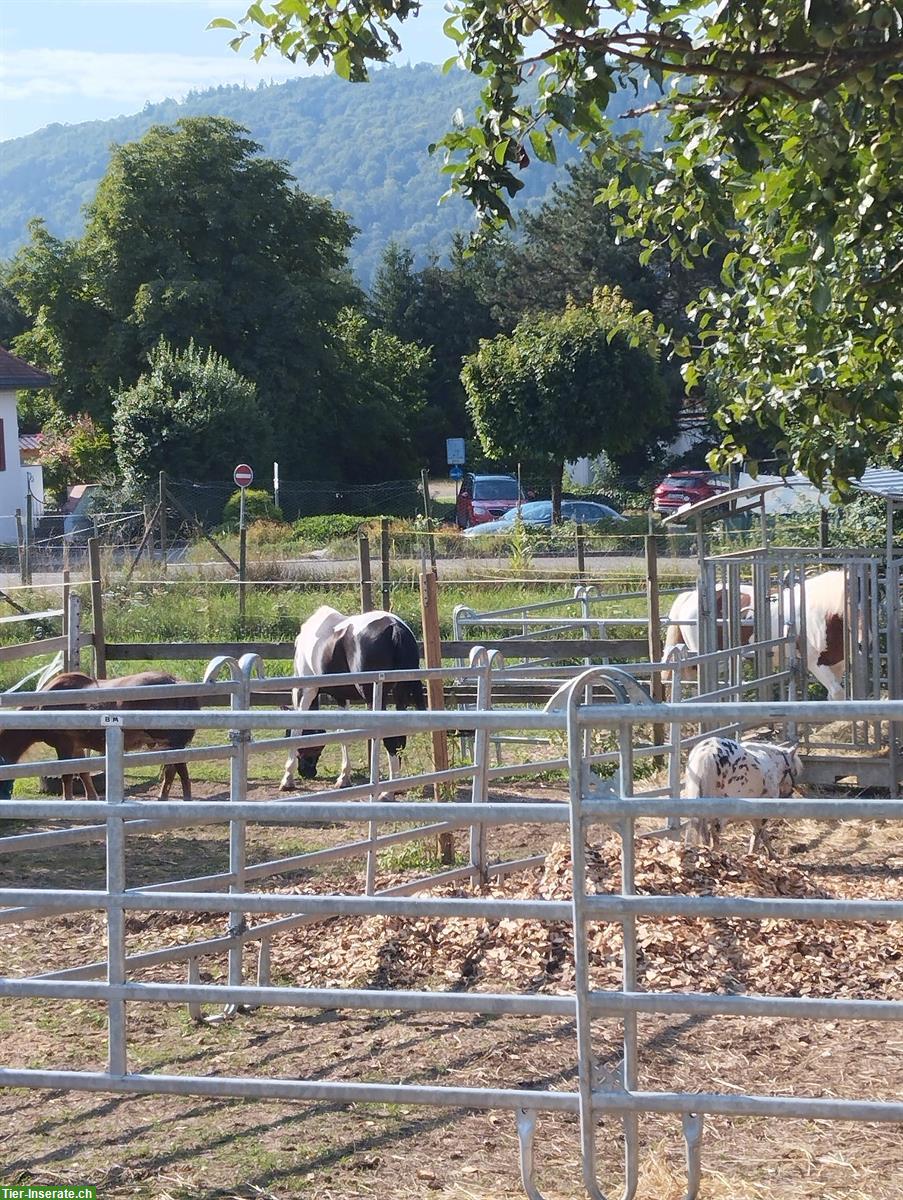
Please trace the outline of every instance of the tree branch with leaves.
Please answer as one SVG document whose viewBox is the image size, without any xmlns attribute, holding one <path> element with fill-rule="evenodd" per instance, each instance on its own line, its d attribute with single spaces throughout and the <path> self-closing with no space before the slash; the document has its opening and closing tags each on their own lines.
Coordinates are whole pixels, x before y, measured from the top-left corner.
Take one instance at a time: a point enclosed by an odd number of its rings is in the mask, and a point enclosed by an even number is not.
<svg viewBox="0 0 903 1200">
<path fill-rule="evenodd" d="M 707 256 L 716 244 L 728 245 L 721 286 L 704 290 L 696 304 L 703 348 L 688 370 L 688 384 L 702 379 L 722 396 L 723 463 L 744 457 L 741 429 L 753 422 L 771 431 L 788 468 L 801 469 L 819 484 L 827 475 L 839 489 L 870 460 L 902 451 L 903 377 L 903 186 L 897 164 L 903 159 L 903 0 L 642 0 L 452 0 L 444 29 L 455 49 L 448 62 L 482 77 L 480 110 L 451 129 L 440 142 L 453 188 L 468 197 L 488 225 L 511 220 L 510 203 L 532 158 L 553 159 L 555 135 L 564 131 L 600 163 L 613 153 L 619 166 L 604 198 L 624 211 L 624 229 L 686 264 Z M 258 59 L 272 49 L 309 64 L 325 63 L 350 80 L 365 80 L 371 64 L 386 62 L 399 46 L 398 26 L 422 9 L 414 0 L 277 0 L 250 6 L 241 28 L 222 17 L 212 24 L 234 28 L 236 49 L 251 37 Z M 658 146 L 643 146 L 635 132 L 615 130 L 605 113 L 611 96 L 625 86 L 643 90 L 641 108 L 657 107 L 667 121 Z"/>
</svg>

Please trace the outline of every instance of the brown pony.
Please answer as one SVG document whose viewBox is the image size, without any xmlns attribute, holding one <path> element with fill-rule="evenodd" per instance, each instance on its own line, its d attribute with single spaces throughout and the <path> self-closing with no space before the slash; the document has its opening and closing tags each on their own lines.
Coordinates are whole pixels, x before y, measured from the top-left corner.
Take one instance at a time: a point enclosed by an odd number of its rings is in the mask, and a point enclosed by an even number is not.
<svg viewBox="0 0 903 1200">
<path fill-rule="evenodd" d="M 0 732 L 0 759 L 6 765 L 18 762 L 33 744 L 43 742 L 56 752 L 58 759 L 76 758 L 88 749 L 103 753 L 105 749 L 105 734 L 103 729 L 68 730 L 50 729 L 7 729 Z M 107 679 L 98 679 L 80 672 L 66 672 L 56 676 L 40 690 L 45 691 L 92 689 L 101 690 L 124 687 L 164 686 L 185 682 L 166 672 L 158 671 L 145 671 L 131 675 Z M 127 752 L 142 749 L 183 749 L 192 741 L 194 729 L 160 730 L 126 729 L 124 733 L 124 748 Z M 176 697 L 165 701 L 137 700 L 91 704 L 80 703 L 71 707 L 90 709 L 135 710 L 157 710 L 163 704 L 174 710 L 195 711 L 201 707 L 195 697 Z M 190 779 L 186 763 L 170 763 L 164 765 L 159 798 L 167 800 L 174 778 L 179 775 L 184 800 L 192 799 Z M 88 799 L 98 799 L 90 772 L 79 772 Z M 64 798 L 71 801 L 73 775 L 63 775 Z"/>
</svg>

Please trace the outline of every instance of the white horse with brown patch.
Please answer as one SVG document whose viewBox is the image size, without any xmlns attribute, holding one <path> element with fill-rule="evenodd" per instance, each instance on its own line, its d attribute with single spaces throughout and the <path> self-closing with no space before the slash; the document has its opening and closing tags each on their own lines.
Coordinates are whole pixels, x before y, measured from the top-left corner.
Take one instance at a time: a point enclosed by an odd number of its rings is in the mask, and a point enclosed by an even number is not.
<svg viewBox="0 0 903 1200">
<path fill-rule="evenodd" d="M 807 577 L 804 584 L 782 589 L 778 596 L 772 597 L 772 635 L 776 638 L 783 635 L 783 627 L 790 613 L 799 614 L 803 607 L 805 618 L 805 646 L 808 672 L 826 687 L 830 701 L 845 699 L 844 679 L 846 668 L 846 631 L 848 600 L 847 574 L 844 570 L 838 569 Z"/>
<path fill-rule="evenodd" d="M 667 663 L 671 650 L 680 645 L 684 645 L 691 656 L 699 653 L 700 648 L 699 625 L 699 600 L 697 590 L 681 592 L 674 600 L 668 615 L 668 624 L 663 651 L 663 661 Z M 751 618 L 753 613 L 754 593 L 750 587 L 742 584 L 739 589 L 741 627 L 740 636 L 742 646 L 750 642 L 753 632 Z M 715 617 L 717 624 L 717 649 L 724 649 L 725 601 L 730 593 L 720 584 L 715 591 Z M 663 673 L 664 680 L 670 679 L 670 673 Z"/>
</svg>

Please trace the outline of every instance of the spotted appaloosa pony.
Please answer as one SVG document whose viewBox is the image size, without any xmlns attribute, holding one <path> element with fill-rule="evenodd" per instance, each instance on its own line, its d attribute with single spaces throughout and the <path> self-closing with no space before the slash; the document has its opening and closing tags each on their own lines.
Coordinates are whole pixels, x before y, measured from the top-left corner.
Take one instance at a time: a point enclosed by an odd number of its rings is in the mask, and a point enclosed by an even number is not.
<svg viewBox="0 0 903 1200">
<path fill-rule="evenodd" d="M 347 617 L 330 607 L 321 605 L 302 625 L 295 642 L 293 674 L 297 676 L 336 675 L 335 683 L 292 690 L 294 706 L 302 711 L 318 709 L 320 695 L 329 695 L 342 707 L 355 703 L 372 703 L 373 685 L 342 683 L 342 674 L 376 671 L 416 670 L 420 667 L 419 649 L 415 635 L 408 625 L 395 615 L 379 610 Z M 290 753 L 279 789 L 289 792 L 295 788 L 295 765 L 303 778 L 315 778 L 322 747 L 315 747 Z M 426 700 L 423 682 L 416 680 L 385 684 L 384 707 L 392 700 L 399 711 L 409 708 L 426 709 Z M 406 737 L 383 738 L 389 758 L 390 780 L 400 775 L 400 753 L 406 745 Z M 351 770 L 346 743 L 342 743 L 342 768 L 335 785 L 342 788 L 350 783 Z"/>
<path fill-rule="evenodd" d="M 738 741 L 723 737 L 711 737 L 696 744 L 689 753 L 683 792 L 684 798 L 751 797 L 788 798 L 791 794 L 802 773 L 802 764 L 796 746 L 784 747 L 768 743 Z M 720 819 L 693 818 L 688 824 L 688 839 L 695 835 L 696 841 L 716 847 L 720 839 Z M 774 853 L 764 817 L 751 820 L 753 828 L 748 851 L 753 854 L 761 845 L 772 858 Z"/>
<path fill-rule="evenodd" d="M 51 728 L 44 729 L 8 729 L 0 731 L 0 760 L 7 765 L 17 762 L 33 744 L 43 742 L 56 752 L 58 759 L 78 758 L 85 750 L 105 751 L 105 733 L 103 729 L 67 730 Z M 98 679 L 80 672 L 65 672 L 54 677 L 39 690 L 49 692 L 64 690 L 94 690 L 101 692 L 112 688 L 162 686 L 185 682 L 168 673 L 160 671 L 145 671 L 116 678 Z M 194 729 L 154 730 L 126 729 L 124 733 L 124 750 L 131 751 L 142 749 L 184 749 L 193 739 Z M 73 703 L 70 708 L 111 709 L 135 711 L 165 708 L 180 711 L 197 711 L 200 707 L 196 697 L 183 697 L 153 700 L 104 701 L 100 695 L 96 703 Z M 164 766 L 159 799 L 167 800 L 176 774 L 180 778 L 184 800 L 191 800 L 190 779 L 186 763 L 169 763 Z M 88 799 L 98 799 L 90 771 L 79 772 Z M 63 775 L 64 798 L 71 801 L 73 775 Z"/>
</svg>

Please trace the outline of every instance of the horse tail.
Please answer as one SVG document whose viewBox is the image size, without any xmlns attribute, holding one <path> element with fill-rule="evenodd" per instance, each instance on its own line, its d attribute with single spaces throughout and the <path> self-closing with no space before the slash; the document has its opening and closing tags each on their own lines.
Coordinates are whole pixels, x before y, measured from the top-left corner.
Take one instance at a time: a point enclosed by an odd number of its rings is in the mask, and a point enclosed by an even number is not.
<svg viewBox="0 0 903 1200">
<path fill-rule="evenodd" d="M 662 662 L 667 662 L 671 650 L 677 646 L 685 643 L 682 625 L 676 621 L 680 614 L 682 597 L 678 597 L 673 604 L 668 617 L 672 623 L 668 625 L 663 648 Z M 662 671 L 662 683 L 671 683 L 672 671 Z"/>
<path fill-rule="evenodd" d="M 418 670 L 421 664 L 418 644 L 412 630 L 404 621 L 396 618 L 392 623 L 393 661 L 397 670 Z M 393 687 L 396 707 L 400 709 L 412 708 L 424 711 L 427 707 L 426 691 L 422 680 L 410 680 L 398 683 Z"/>
</svg>

